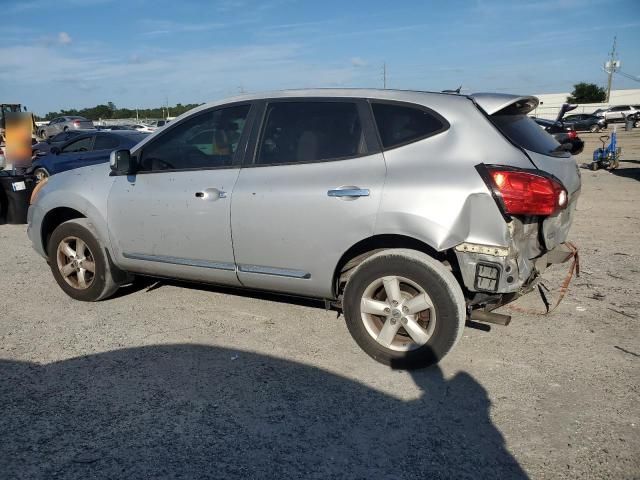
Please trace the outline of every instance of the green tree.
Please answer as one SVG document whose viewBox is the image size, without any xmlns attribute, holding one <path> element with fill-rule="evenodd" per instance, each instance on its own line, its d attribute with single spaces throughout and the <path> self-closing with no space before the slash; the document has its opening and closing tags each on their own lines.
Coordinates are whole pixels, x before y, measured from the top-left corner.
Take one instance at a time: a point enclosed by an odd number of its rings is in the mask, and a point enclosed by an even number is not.
<svg viewBox="0 0 640 480">
<path fill-rule="evenodd" d="M 566 98 L 568 103 L 584 104 L 585 103 L 600 103 L 605 101 L 606 97 L 606 93 L 605 89 L 592 83 L 581 82 L 574 85 L 574 89 L 570 96 Z"/>
</svg>

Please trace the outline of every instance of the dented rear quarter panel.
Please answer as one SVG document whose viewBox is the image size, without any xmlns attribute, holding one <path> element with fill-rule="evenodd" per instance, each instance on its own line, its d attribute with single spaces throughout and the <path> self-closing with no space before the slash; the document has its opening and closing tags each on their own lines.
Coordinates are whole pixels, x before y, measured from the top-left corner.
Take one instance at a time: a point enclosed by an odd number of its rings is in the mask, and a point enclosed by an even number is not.
<svg viewBox="0 0 640 480">
<path fill-rule="evenodd" d="M 510 243 L 509 229 L 490 191 L 474 167 L 479 164 L 498 164 L 530 169 L 535 167 L 525 154 L 506 140 L 469 99 L 462 97 L 445 97 L 439 101 L 432 99 L 424 105 L 440 113 L 450 124 L 450 128 L 445 132 L 405 146 L 385 151 L 384 155 L 387 167 L 387 176 L 375 230 L 376 234 L 402 234 L 419 239 L 438 251 L 450 249 L 463 242 L 509 247 Z"/>
</svg>

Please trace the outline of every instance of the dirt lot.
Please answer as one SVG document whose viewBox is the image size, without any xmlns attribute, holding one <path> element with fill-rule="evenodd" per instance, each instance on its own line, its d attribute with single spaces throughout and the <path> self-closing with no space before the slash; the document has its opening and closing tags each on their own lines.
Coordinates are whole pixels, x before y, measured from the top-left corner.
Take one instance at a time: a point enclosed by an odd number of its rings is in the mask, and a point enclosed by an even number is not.
<svg viewBox="0 0 640 480">
<path fill-rule="evenodd" d="M 352 342 L 342 319 L 310 302 L 291 303 L 271 296 L 245 296 L 221 289 L 165 283 L 138 285 L 114 299 L 93 305 L 69 300 L 56 285 L 44 261 L 32 251 L 23 226 L 0 226 L 0 471 L 3 478 L 402 478 L 640 478 L 640 295 L 640 131 L 618 135 L 626 159 L 615 174 L 582 170 L 583 190 L 571 238 L 581 247 L 582 273 L 554 315 L 543 317 L 515 313 L 512 325 L 485 332 L 468 328 L 458 348 L 437 368 L 412 373 L 393 371 L 372 361 Z M 587 145 L 578 162 L 588 160 L 598 140 L 596 134 L 584 134 Z M 538 306 L 536 296 L 519 300 L 519 306 Z M 557 282 L 564 274 L 564 267 L 548 276 Z"/>
</svg>

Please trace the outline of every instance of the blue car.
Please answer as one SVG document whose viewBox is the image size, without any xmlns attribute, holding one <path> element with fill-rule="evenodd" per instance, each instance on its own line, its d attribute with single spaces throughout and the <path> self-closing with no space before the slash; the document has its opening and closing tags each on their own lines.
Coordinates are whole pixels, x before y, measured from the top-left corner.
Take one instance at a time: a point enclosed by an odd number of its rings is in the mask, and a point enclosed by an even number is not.
<svg viewBox="0 0 640 480">
<path fill-rule="evenodd" d="M 53 146 L 48 154 L 39 157 L 33 161 L 31 170 L 38 181 L 60 172 L 91 165 L 108 162 L 111 151 L 119 149 L 129 149 L 145 138 L 148 134 L 132 131 L 93 131 L 76 137 L 59 146 Z"/>
</svg>

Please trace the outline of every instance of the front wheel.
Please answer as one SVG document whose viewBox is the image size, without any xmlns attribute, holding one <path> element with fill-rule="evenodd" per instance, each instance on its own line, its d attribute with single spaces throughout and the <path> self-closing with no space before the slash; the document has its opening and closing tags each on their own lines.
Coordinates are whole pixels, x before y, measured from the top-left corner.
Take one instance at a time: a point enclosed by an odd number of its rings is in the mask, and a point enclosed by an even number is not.
<svg viewBox="0 0 640 480">
<path fill-rule="evenodd" d="M 93 231 L 91 223 L 85 217 L 64 222 L 55 229 L 48 243 L 49 264 L 55 279 L 65 293 L 76 300 L 93 302 L 106 298 L 114 293 L 119 287 L 114 278 L 111 266 Z"/>
<path fill-rule="evenodd" d="M 596 133 L 600 131 L 600 126 L 598 124 L 594 124 L 590 126 L 589 131 L 593 133 Z"/>
<path fill-rule="evenodd" d="M 360 265 L 351 276 L 344 290 L 343 307 L 347 326 L 353 338 L 366 353 L 379 362 L 397 368 L 420 368 L 438 363 L 455 345 L 461 336 L 466 318 L 465 301 L 461 288 L 453 275 L 443 264 L 420 252 L 406 249 L 389 249 L 371 256 Z"/>
</svg>

